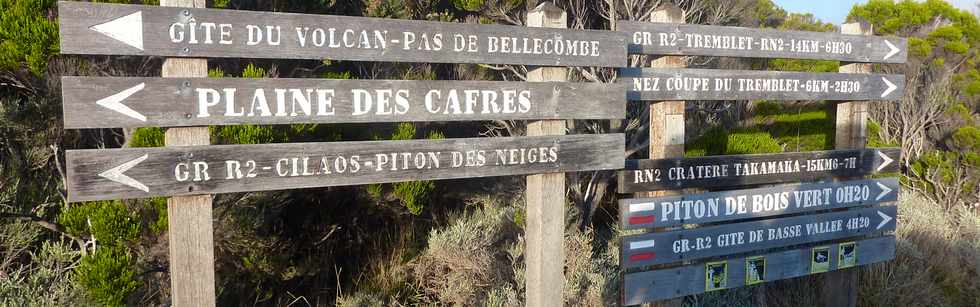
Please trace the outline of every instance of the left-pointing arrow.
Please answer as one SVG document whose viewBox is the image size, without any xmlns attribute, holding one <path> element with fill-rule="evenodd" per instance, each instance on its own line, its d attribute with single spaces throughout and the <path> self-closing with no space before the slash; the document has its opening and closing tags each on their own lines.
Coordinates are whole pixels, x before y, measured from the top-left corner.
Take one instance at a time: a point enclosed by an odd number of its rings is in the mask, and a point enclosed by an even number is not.
<svg viewBox="0 0 980 307">
<path fill-rule="evenodd" d="M 94 30 L 142 51 L 143 50 L 143 40 L 142 17 L 141 11 L 140 11 L 97 25 L 91 26 L 90 29 Z"/>
<path fill-rule="evenodd" d="M 134 167 L 148 158 L 148 154 L 144 154 L 143 156 L 127 162 L 98 174 L 99 176 L 121 184 L 122 184 L 141 190 L 145 192 L 149 192 L 149 188 L 145 185 L 130 177 L 124 174 L 125 172 Z"/>
<path fill-rule="evenodd" d="M 123 104 L 122 101 L 141 90 L 145 87 L 145 83 L 140 83 L 140 84 L 108 97 L 101 99 L 96 102 L 99 105 L 141 121 L 145 122 L 147 117 Z"/>
</svg>

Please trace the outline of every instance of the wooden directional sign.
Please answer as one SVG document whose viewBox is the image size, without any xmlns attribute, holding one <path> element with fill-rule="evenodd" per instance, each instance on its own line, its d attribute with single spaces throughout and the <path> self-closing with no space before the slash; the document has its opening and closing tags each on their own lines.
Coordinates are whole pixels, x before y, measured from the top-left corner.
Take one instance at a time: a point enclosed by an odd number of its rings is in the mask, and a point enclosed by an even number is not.
<svg viewBox="0 0 980 307">
<path fill-rule="evenodd" d="M 607 31 L 590 31 L 496 25 L 470 24 L 321 15 L 129 5 L 115 5 L 59 1 L 59 17 L 61 36 L 61 53 L 69 54 L 143 55 L 150 56 L 318 59 L 452 63 L 521 64 L 529 65 L 622 67 L 626 65 L 626 36 L 622 33 Z"/>
<path fill-rule="evenodd" d="M 863 149 L 744 155 L 711 156 L 695 158 L 676 158 L 652 160 L 626 160 L 626 170 L 619 172 L 619 193 L 627 193 L 656 190 L 690 188 L 716 188 L 762 184 L 784 183 L 840 177 L 855 177 L 874 173 L 893 172 L 899 169 L 897 161 L 900 154 L 900 148 L 882 148 L 880 149 Z"/>
<path fill-rule="evenodd" d="M 894 230 L 896 226 L 895 219 L 897 210 L 895 206 L 884 206 L 846 211 L 749 222 L 727 224 L 666 232 L 660 232 L 628 236 L 623 237 L 621 261 L 623 267 L 628 268 L 638 267 L 711 257 L 735 254 L 744 252 L 862 236 L 878 232 Z"/>
<path fill-rule="evenodd" d="M 95 150 L 71 150 L 66 153 L 69 201 L 81 201 L 159 196 L 254 191 L 423 180 L 461 178 L 594 170 L 617 169 L 623 167 L 624 135 L 619 134 L 429 140 L 310 143 L 246 145 L 197 146 Z"/>
<path fill-rule="evenodd" d="M 369 80 L 204 78 L 118 78 L 62 77 L 65 128 L 90 128 L 256 124 L 326 123 L 549 119 L 608 119 L 625 117 L 625 86 L 597 83 L 548 83 L 473 81 L 415 81 Z"/>
<path fill-rule="evenodd" d="M 824 73 L 781 72 L 767 71 L 698 69 L 661 69 L 621 68 L 619 72 L 618 82 L 628 84 L 629 91 L 627 96 L 629 100 L 751 100 L 759 99 L 778 100 L 898 100 L 904 96 L 905 77 L 901 75 Z"/>
<path fill-rule="evenodd" d="M 772 187 L 647 198 L 625 199 L 619 201 L 621 226 L 626 229 L 670 227 L 685 224 L 700 224 L 834 209 L 847 208 L 896 201 L 900 186 L 897 178 L 785 185 Z"/>
<path fill-rule="evenodd" d="M 894 258 L 896 244 L 894 235 L 876 238 L 818 246 L 736 258 L 708 264 L 703 263 L 675 268 L 624 274 L 623 305 L 636 305 L 647 302 L 696 294 L 714 290 L 713 286 L 722 283 L 721 289 L 735 288 L 751 284 L 785 279 L 809 275 L 824 271 L 811 264 L 821 261 L 820 257 L 826 254 L 826 272 L 854 266 L 860 266 L 887 261 Z M 710 275 L 717 278 L 713 281 L 705 279 Z"/>
<path fill-rule="evenodd" d="M 907 40 L 899 37 L 881 37 L 818 32 L 790 31 L 720 26 L 656 23 L 623 20 L 618 22 L 617 30 L 628 34 L 630 43 L 629 52 L 633 54 L 719 56 L 735 57 L 837 60 L 849 62 L 899 63 L 905 63 L 907 59 Z"/>
</svg>

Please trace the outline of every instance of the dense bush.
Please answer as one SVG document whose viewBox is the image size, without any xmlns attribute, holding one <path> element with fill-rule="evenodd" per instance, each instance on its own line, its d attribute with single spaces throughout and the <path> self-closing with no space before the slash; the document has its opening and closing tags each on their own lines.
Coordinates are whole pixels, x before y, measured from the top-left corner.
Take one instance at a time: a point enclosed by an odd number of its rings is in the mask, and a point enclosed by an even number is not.
<svg viewBox="0 0 980 307">
<path fill-rule="evenodd" d="M 126 305 L 127 297 L 139 287 L 140 282 L 137 278 L 137 274 L 133 268 L 135 262 L 132 256 L 122 247 L 110 246 L 106 245 L 97 249 L 93 254 L 83 257 L 75 271 L 73 279 L 85 287 L 86 292 L 95 301 L 105 306 L 113 307 Z"/>
<path fill-rule="evenodd" d="M 29 71 L 38 76 L 47 71 L 48 60 L 58 52 L 58 32 L 57 23 L 48 17 L 56 2 L 55 0 L 0 0 L 0 70 L 18 70 L 22 67 L 27 67 Z"/>
</svg>

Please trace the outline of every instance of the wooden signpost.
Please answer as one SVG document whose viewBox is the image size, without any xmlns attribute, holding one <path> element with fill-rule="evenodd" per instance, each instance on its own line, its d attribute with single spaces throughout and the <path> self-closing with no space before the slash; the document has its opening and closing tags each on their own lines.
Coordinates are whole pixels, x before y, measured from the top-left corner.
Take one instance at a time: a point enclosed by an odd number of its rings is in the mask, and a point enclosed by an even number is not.
<svg viewBox="0 0 980 307">
<path fill-rule="evenodd" d="M 679 55 L 720 56 L 733 57 L 810 59 L 833 60 L 854 62 L 905 63 L 908 54 L 907 39 L 898 37 L 881 37 L 832 33 L 745 28 L 741 27 L 654 23 L 620 20 L 617 25 L 618 31 L 629 34 L 629 51 L 632 54 Z"/>
<path fill-rule="evenodd" d="M 94 54 L 187 57 L 323 59 L 343 60 L 454 63 L 520 64 L 529 65 L 622 67 L 626 62 L 626 34 L 616 32 L 557 29 L 542 29 L 514 26 L 454 23 L 357 17 L 211 9 L 102 4 L 64 1 L 58 3 L 61 38 L 61 52 L 67 54 Z"/>
<path fill-rule="evenodd" d="M 199 78 L 122 78 L 62 77 L 62 85 L 65 127 L 71 129 L 122 127 L 308 123 L 356 123 L 379 122 L 563 119 L 605 119 L 625 117 L 625 99 L 623 86 L 597 83 L 576 83 L 564 82 L 542 83 L 482 81 L 421 81 L 375 80 Z"/>
<path fill-rule="evenodd" d="M 850 63 L 837 74 L 684 69 L 683 56 L 773 57 L 901 64 L 907 57 L 907 40 L 894 37 L 874 37 L 845 25 L 846 34 L 783 31 L 683 24 L 684 12 L 668 5 L 653 12 L 650 22 L 619 21 L 617 31 L 569 30 L 565 11 L 547 2 L 528 10 L 527 27 L 320 15 L 205 9 L 203 0 L 162 0 L 160 7 L 59 1 L 60 47 L 63 54 L 165 56 L 162 78 L 62 77 L 66 129 L 167 127 L 165 147 L 67 151 L 66 160 L 69 201 L 168 196 L 173 306 L 215 306 L 211 194 L 407 181 L 527 174 L 526 278 L 527 306 L 557 306 L 563 303 L 565 172 L 623 169 L 618 175 L 620 193 L 643 193 L 620 203 L 623 228 L 655 230 L 623 238 L 622 267 L 632 271 L 624 275 L 624 304 L 634 304 L 884 261 L 894 256 L 894 237 L 839 241 L 895 229 L 895 206 L 868 207 L 897 199 L 898 181 L 891 179 L 826 182 L 835 178 L 856 179 L 864 175 L 898 171 L 899 149 L 852 149 L 864 144 L 867 104 L 855 102 L 838 105 L 838 139 L 840 151 L 684 158 L 684 100 L 899 100 L 904 94 L 904 76 L 869 74 L 871 68 Z M 206 78 L 207 57 L 295 59 L 528 65 L 527 82 Z M 423 121 L 531 120 L 524 137 L 210 146 L 208 126 L 250 124 L 418 122 Z M 624 160 L 624 134 L 566 135 L 566 119 L 624 119 L 627 99 L 650 101 L 650 160 Z M 658 55 L 649 68 L 620 68 L 618 84 L 569 83 L 567 66 L 626 67 L 628 53 Z M 671 196 L 672 190 L 695 188 L 715 189 L 803 181 L 823 182 Z M 691 263 L 719 256 L 738 257 L 715 262 Z M 838 305 L 854 305 L 851 294 Z M 679 225 L 704 225 L 682 230 Z"/>
<path fill-rule="evenodd" d="M 688 100 L 756 100 L 760 99 L 773 100 L 900 100 L 904 94 L 905 77 L 901 75 L 824 73 L 781 72 L 761 71 L 698 69 L 625 68 L 619 70 L 618 82 L 630 86 L 627 96 L 630 101 L 679 99 Z"/>
<path fill-rule="evenodd" d="M 739 223 L 735 223 L 664 232 L 625 236 L 622 241 L 621 267 L 630 268 L 734 254 L 759 250 L 862 236 L 885 231 L 893 231 L 896 226 L 895 219 L 897 212 L 896 206 L 884 206 L 827 213 Z"/>
<path fill-rule="evenodd" d="M 876 238 L 825 244 L 811 247 L 744 256 L 716 262 L 701 263 L 674 268 L 625 274 L 624 281 L 626 286 L 623 290 L 624 305 L 635 305 L 650 301 L 667 299 L 717 290 L 726 289 L 797 277 L 887 261 L 895 258 L 895 236 L 884 236 Z"/>
<path fill-rule="evenodd" d="M 626 170 L 619 172 L 619 192 L 624 193 L 652 190 L 691 188 L 715 188 L 761 184 L 786 183 L 837 177 L 854 177 L 862 175 L 898 171 L 899 148 L 885 148 L 883 149 L 863 149 L 743 155 L 711 156 L 695 158 L 680 158 L 649 160 L 626 160 Z"/>
<path fill-rule="evenodd" d="M 783 185 L 771 187 L 648 198 L 620 199 L 621 224 L 624 229 L 671 227 L 686 224 L 699 224 L 738 220 L 864 206 L 886 202 L 896 201 L 900 187 L 897 178 Z"/>
<path fill-rule="evenodd" d="M 827 242 L 894 230 L 895 207 L 861 207 L 897 200 L 898 180 L 886 179 L 829 182 L 836 179 L 855 179 L 872 174 L 897 171 L 898 149 L 861 150 L 866 142 L 867 101 L 896 101 L 904 98 L 905 76 L 871 74 L 870 64 L 846 64 L 839 73 L 817 73 L 688 69 L 656 65 L 652 68 L 619 68 L 617 83 L 627 84 L 629 101 L 651 101 L 651 159 L 627 161 L 618 178 L 620 193 L 634 193 L 639 198 L 620 200 L 621 224 L 626 229 L 648 229 L 648 233 L 623 238 L 621 264 L 624 269 L 622 304 L 631 305 L 654 302 L 658 306 L 680 305 L 676 297 L 829 271 L 822 293 L 825 306 L 856 306 L 856 274 L 847 268 L 893 259 L 896 245 L 892 236 L 848 242 Z M 760 100 L 848 100 L 838 105 L 836 139 L 841 150 L 819 152 L 721 156 L 694 158 L 667 158 L 653 150 L 669 138 L 672 144 L 683 144 L 684 115 L 665 119 L 661 112 L 666 100 Z M 661 60 L 679 56 L 708 56 L 809 59 L 865 63 L 904 63 L 908 56 L 906 38 L 872 36 L 867 24 L 845 24 L 841 34 L 683 24 L 683 14 L 677 7 L 657 10 L 653 16 L 656 22 L 618 21 L 616 29 L 629 35 L 629 53 L 661 56 Z M 677 195 L 649 195 L 647 191 L 676 192 L 692 188 L 720 189 L 747 186 L 758 186 L 752 189 Z M 765 287 L 754 288 L 755 304 L 765 305 Z M 757 185 L 823 180 L 824 182 L 765 187 Z M 756 254 L 710 262 L 706 257 L 732 257 L 749 251 Z M 673 18 L 655 18 L 668 11 Z"/>
<path fill-rule="evenodd" d="M 142 148 L 95 150 L 75 150 L 67 152 L 68 200 L 75 201 L 212 193 L 222 193 L 439 179 L 462 178 L 589 170 L 620 169 L 623 162 L 620 149 L 624 150 L 623 134 L 584 135 L 430 140 L 344 142 L 246 145 L 187 146 L 170 148 Z"/>
</svg>

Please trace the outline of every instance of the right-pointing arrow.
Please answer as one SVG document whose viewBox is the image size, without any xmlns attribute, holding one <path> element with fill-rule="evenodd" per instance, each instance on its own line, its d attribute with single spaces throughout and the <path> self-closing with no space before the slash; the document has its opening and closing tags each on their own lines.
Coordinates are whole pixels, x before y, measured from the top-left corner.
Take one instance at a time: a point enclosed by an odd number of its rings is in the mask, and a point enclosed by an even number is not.
<svg viewBox="0 0 980 307">
<path fill-rule="evenodd" d="M 880 97 L 883 98 L 885 97 L 892 92 L 897 89 L 897 86 L 884 77 L 882 77 L 882 81 L 886 84 L 887 87 L 885 91 L 882 93 Z"/>
<path fill-rule="evenodd" d="M 97 25 L 91 26 L 90 29 L 94 30 L 142 51 L 143 50 L 143 40 L 142 17 L 141 11 L 140 11 Z"/>
<path fill-rule="evenodd" d="M 145 192 L 149 192 L 149 188 L 145 185 L 130 177 L 124 174 L 127 171 L 148 158 L 148 154 L 144 154 L 143 156 L 127 162 L 98 174 L 98 176 L 108 179 L 112 181 L 132 187 L 141 190 Z"/>
<path fill-rule="evenodd" d="M 145 83 L 140 83 L 140 84 L 108 97 L 101 99 L 96 102 L 99 105 L 141 121 L 145 122 L 147 117 L 123 104 L 122 101 L 145 87 Z"/>
<path fill-rule="evenodd" d="M 884 40 L 884 42 L 889 49 L 889 52 L 884 56 L 883 60 L 886 60 L 898 53 L 901 50 L 898 48 L 888 40 Z"/>
<path fill-rule="evenodd" d="M 877 167 L 876 172 L 880 171 L 893 162 L 893 159 L 889 157 L 880 151 L 876 151 L 879 156 L 883 159 L 883 162 Z"/>
<path fill-rule="evenodd" d="M 886 214 L 880 211 L 877 211 L 878 215 L 882 218 L 882 220 L 878 225 L 875 230 L 880 229 L 885 226 L 888 222 L 890 222 L 893 218 Z"/>
<path fill-rule="evenodd" d="M 877 186 L 882 190 L 876 198 L 876 201 L 878 201 L 888 194 L 894 190 L 879 182 L 876 182 Z"/>
</svg>

